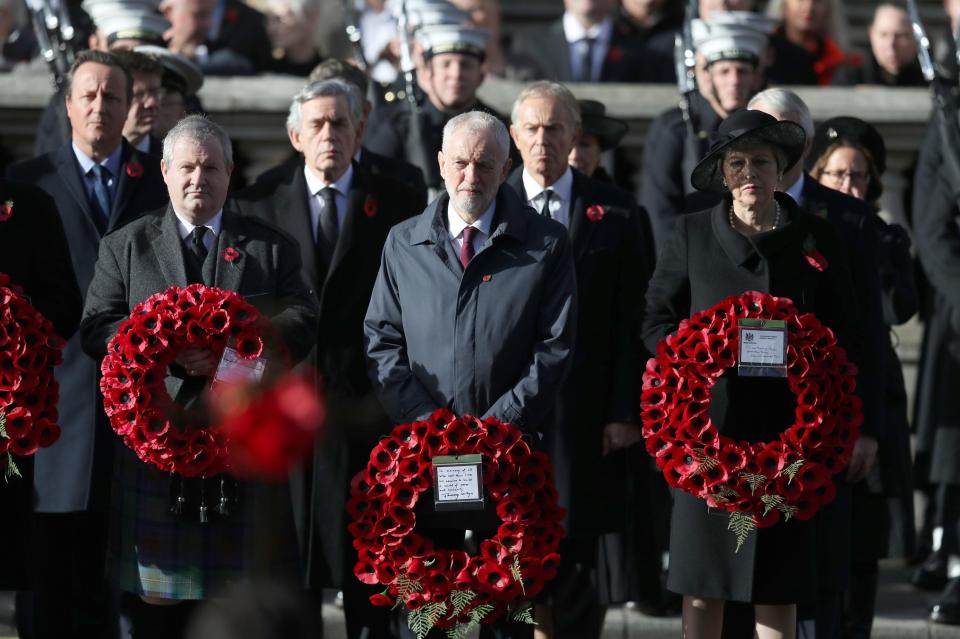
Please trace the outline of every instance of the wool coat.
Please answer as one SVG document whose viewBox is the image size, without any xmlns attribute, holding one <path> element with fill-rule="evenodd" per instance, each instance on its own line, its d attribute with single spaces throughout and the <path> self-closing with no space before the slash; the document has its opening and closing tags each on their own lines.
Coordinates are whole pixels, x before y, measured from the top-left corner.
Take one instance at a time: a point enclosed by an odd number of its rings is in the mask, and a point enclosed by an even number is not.
<svg viewBox="0 0 960 639">
<path fill-rule="evenodd" d="M 576 283 L 572 250 L 565 227 L 537 215 L 522 202 L 510 186 L 502 185 L 497 193 L 491 235 L 464 269 L 450 241 L 446 215 L 449 198 L 445 193 L 433 201 L 421 215 L 395 226 L 388 236 L 379 273 L 364 323 L 369 373 L 391 420 L 398 423 L 413 421 L 443 406 L 458 414 L 496 417 L 533 433 L 549 425 L 548 418 L 572 360 L 576 326 Z"/>
<path fill-rule="evenodd" d="M 298 239 L 303 279 L 314 290 L 320 307 L 317 347 L 312 359 L 323 380 L 328 402 L 328 417 L 325 433 L 305 477 L 298 472 L 291 478 L 296 516 L 305 560 L 307 584 L 312 587 L 341 587 L 345 553 L 353 553 L 345 533 L 345 503 L 350 478 L 362 468 L 356 468 L 356 460 L 365 460 L 378 439 L 389 431 L 389 423 L 375 396 L 367 374 L 363 340 L 363 321 L 380 265 L 380 258 L 389 230 L 396 224 L 424 210 L 424 194 L 412 186 L 367 172 L 361 164 L 354 163 L 354 176 L 347 195 L 347 207 L 331 264 L 326 266 L 317 254 L 302 155 L 297 163 L 285 163 L 269 181 L 260 182 L 236 196 L 235 205 L 238 211 L 270 222 Z"/>
<path fill-rule="evenodd" d="M 174 599 L 201 599 L 247 572 L 250 553 L 250 526 L 238 525 L 236 519 L 202 525 L 180 523 L 169 513 L 169 475 L 137 459 L 128 449 L 119 452 L 114 493 L 116 515 L 112 532 L 110 562 L 112 575 L 120 590 Z M 283 346 L 294 364 L 304 358 L 315 343 L 317 331 L 317 302 L 311 290 L 301 279 L 299 251 L 293 239 L 265 222 L 224 210 L 219 234 L 204 263 L 204 280 L 214 286 L 239 293 L 270 319 L 272 333 L 265 334 L 267 365 L 283 365 L 277 348 Z M 98 361 L 105 355 L 107 344 L 136 305 L 171 286 L 187 286 L 188 280 L 184 245 L 173 210 L 169 206 L 138 219 L 104 239 L 85 305 L 81 331 L 84 350 Z M 280 551 L 292 551 L 291 562 L 296 562 L 295 540 L 289 500 L 279 500 L 280 488 L 261 495 L 255 486 L 247 494 L 258 493 L 260 504 L 277 499 L 288 506 L 271 524 L 279 535 L 272 542 Z M 172 366 L 165 380 L 168 393 L 181 406 L 192 401 L 204 387 Z M 256 506 L 253 498 L 242 500 L 240 517 L 246 518 Z M 228 262 L 223 253 L 233 247 L 240 256 Z"/>
<path fill-rule="evenodd" d="M 802 212 L 788 195 L 775 194 L 789 221 L 780 228 L 747 238 L 731 228 L 728 217 L 730 196 L 712 209 L 681 217 L 669 242 L 664 248 L 647 291 L 643 338 L 647 348 L 653 351 L 660 340 L 677 329 L 679 322 L 729 296 L 753 290 L 790 298 L 801 312 L 812 312 L 837 334 L 840 343 L 856 363 L 862 342 L 855 319 L 857 311 L 851 300 L 852 286 L 843 247 L 831 224 Z M 793 603 L 811 598 L 815 588 L 814 531 L 809 522 L 790 521 L 753 532 L 737 553 L 734 536 L 727 528 L 727 512 L 708 508 L 704 501 L 677 489 L 671 525 L 671 563 L 667 586 L 677 593 L 757 603 Z M 770 441 L 793 422 L 796 402 L 784 379 L 742 378 L 731 368 L 715 383 L 709 414 L 723 436 L 751 441 Z M 821 273 L 804 260 L 805 245 L 812 241 L 829 264 Z"/>
</svg>

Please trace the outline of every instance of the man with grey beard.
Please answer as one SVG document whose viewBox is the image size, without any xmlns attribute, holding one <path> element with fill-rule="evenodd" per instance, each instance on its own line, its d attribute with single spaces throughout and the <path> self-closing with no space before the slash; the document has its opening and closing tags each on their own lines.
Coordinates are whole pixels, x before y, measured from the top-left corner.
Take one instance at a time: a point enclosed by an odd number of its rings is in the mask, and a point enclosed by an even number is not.
<svg viewBox="0 0 960 639">
<path fill-rule="evenodd" d="M 542 428 L 570 366 L 573 345 L 576 295 L 574 267 L 568 235 L 562 224 L 535 214 L 504 181 L 510 168 L 508 157 L 510 142 L 506 127 L 490 114 L 474 111 L 452 118 L 443 129 L 443 146 L 437 157 L 446 189 L 421 215 L 394 226 L 387 239 L 379 272 L 364 324 L 369 372 L 390 418 L 397 424 L 425 417 L 438 408 L 445 407 L 460 415 L 493 416 L 533 433 Z"/>
</svg>

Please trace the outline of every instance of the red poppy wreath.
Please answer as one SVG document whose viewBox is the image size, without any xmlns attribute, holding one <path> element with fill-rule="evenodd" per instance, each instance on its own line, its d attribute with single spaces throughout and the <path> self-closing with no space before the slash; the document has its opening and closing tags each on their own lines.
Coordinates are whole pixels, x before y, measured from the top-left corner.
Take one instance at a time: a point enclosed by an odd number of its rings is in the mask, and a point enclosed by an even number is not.
<svg viewBox="0 0 960 639">
<path fill-rule="evenodd" d="M 464 637 L 472 626 L 491 623 L 502 617 L 533 623 L 531 601 L 557 573 L 564 510 L 559 508 L 552 467 L 545 452 L 533 452 L 516 427 L 491 418 L 457 417 L 443 408 L 424 420 L 398 426 L 372 450 L 367 467 L 353 478 L 347 509 L 351 522 L 348 526 L 359 558 L 353 572 L 363 583 L 387 587 L 370 598 L 373 605 L 404 606 L 409 610 L 408 624 L 421 639 L 434 627 L 445 629 L 449 637 Z M 483 482 L 501 521 L 495 535 L 480 543 L 477 557 L 460 550 L 437 550 L 429 538 L 414 531 L 416 520 L 414 505 L 433 484 L 431 460 L 437 456 L 481 454 Z"/>
<path fill-rule="evenodd" d="M 263 349 L 258 311 L 237 293 L 195 283 L 186 288 L 173 287 L 154 295 L 137 305 L 108 344 L 106 356 L 102 362 L 100 387 L 104 397 L 104 407 L 113 429 L 142 461 L 149 463 L 166 472 L 176 472 L 188 477 L 210 476 L 229 470 L 227 435 L 223 432 L 196 421 L 198 417 L 183 409 L 172 400 L 164 385 L 167 370 L 184 348 L 206 348 L 219 358 L 231 339 L 240 357 L 250 359 L 258 357 Z"/>
<path fill-rule="evenodd" d="M 782 519 L 808 520 L 835 496 L 834 476 L 848 464 L 862 419 L 861 402 L 854 394 L 856 369 L 829 329 L 810 313 L 799 314 L 792 301 L 755 291 L 726 299 L 680 323 L 678 331 L 658 343 L 656 356 L 648 361 L 643 380 L 641 411 L 647 451 L 654 456 L 668 483 L 705 500 L 709 506 L 730 512 L 729 527 L 737 536 L 737 551 L 755 527 L 770 527 Z M 708 415 L 712 386 L 725 370 L 737 363 L 739 318 L 786 320 L 787 326 L 787 382 L 798 401 L 794 423 L 775 441 L 753 443 L 735 440 L 720 434 Z"/>
<path fill-rule="evenodd" d="M 60 388 L 53 373 L 53 367 L 62 362 L 62 351 L 65 343 L 55 332 L 53 324 L 39 313 L 10 281 L 9 275 L 0 273 L 0 471 L 6 478 L 20 474 L 13 456 L 31 456 L 41 447 L 48 447 L 59 438 L 57 406 Z"/>
</svg>

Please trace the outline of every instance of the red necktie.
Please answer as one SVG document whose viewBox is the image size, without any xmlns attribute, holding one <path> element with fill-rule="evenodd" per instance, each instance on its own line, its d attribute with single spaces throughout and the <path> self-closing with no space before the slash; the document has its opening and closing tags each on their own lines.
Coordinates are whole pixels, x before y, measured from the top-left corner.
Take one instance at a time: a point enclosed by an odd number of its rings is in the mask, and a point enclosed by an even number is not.
<svg viewBox="0 0 960 639">
<path fill-rule="evenodd" d="M 462 235 L 462 244 L 459 256 L 460 261 L 464 269 L 468 266 L 467 265 L 474 256 L 473 238 L 478 231 L 477 227 L 468 226 L 464 228 Z"/>
</svg>

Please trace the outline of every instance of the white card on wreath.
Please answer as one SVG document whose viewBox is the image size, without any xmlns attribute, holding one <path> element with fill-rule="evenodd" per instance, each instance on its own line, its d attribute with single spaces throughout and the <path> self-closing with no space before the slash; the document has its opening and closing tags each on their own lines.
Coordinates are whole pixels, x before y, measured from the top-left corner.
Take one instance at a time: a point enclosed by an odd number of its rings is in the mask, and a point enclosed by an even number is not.
<svg viewBox="0 0 960 639">
<path fill-rule="evenodd" d="M 241 357 L 238 351 L 231 346 L 227 346 L 224 351 L 212 382 L 213 385 L 228 384 L 257 383 L 261 381 L 266 364 L 265 358 L 261 357 L 250 359 Z"/>
</svg>

